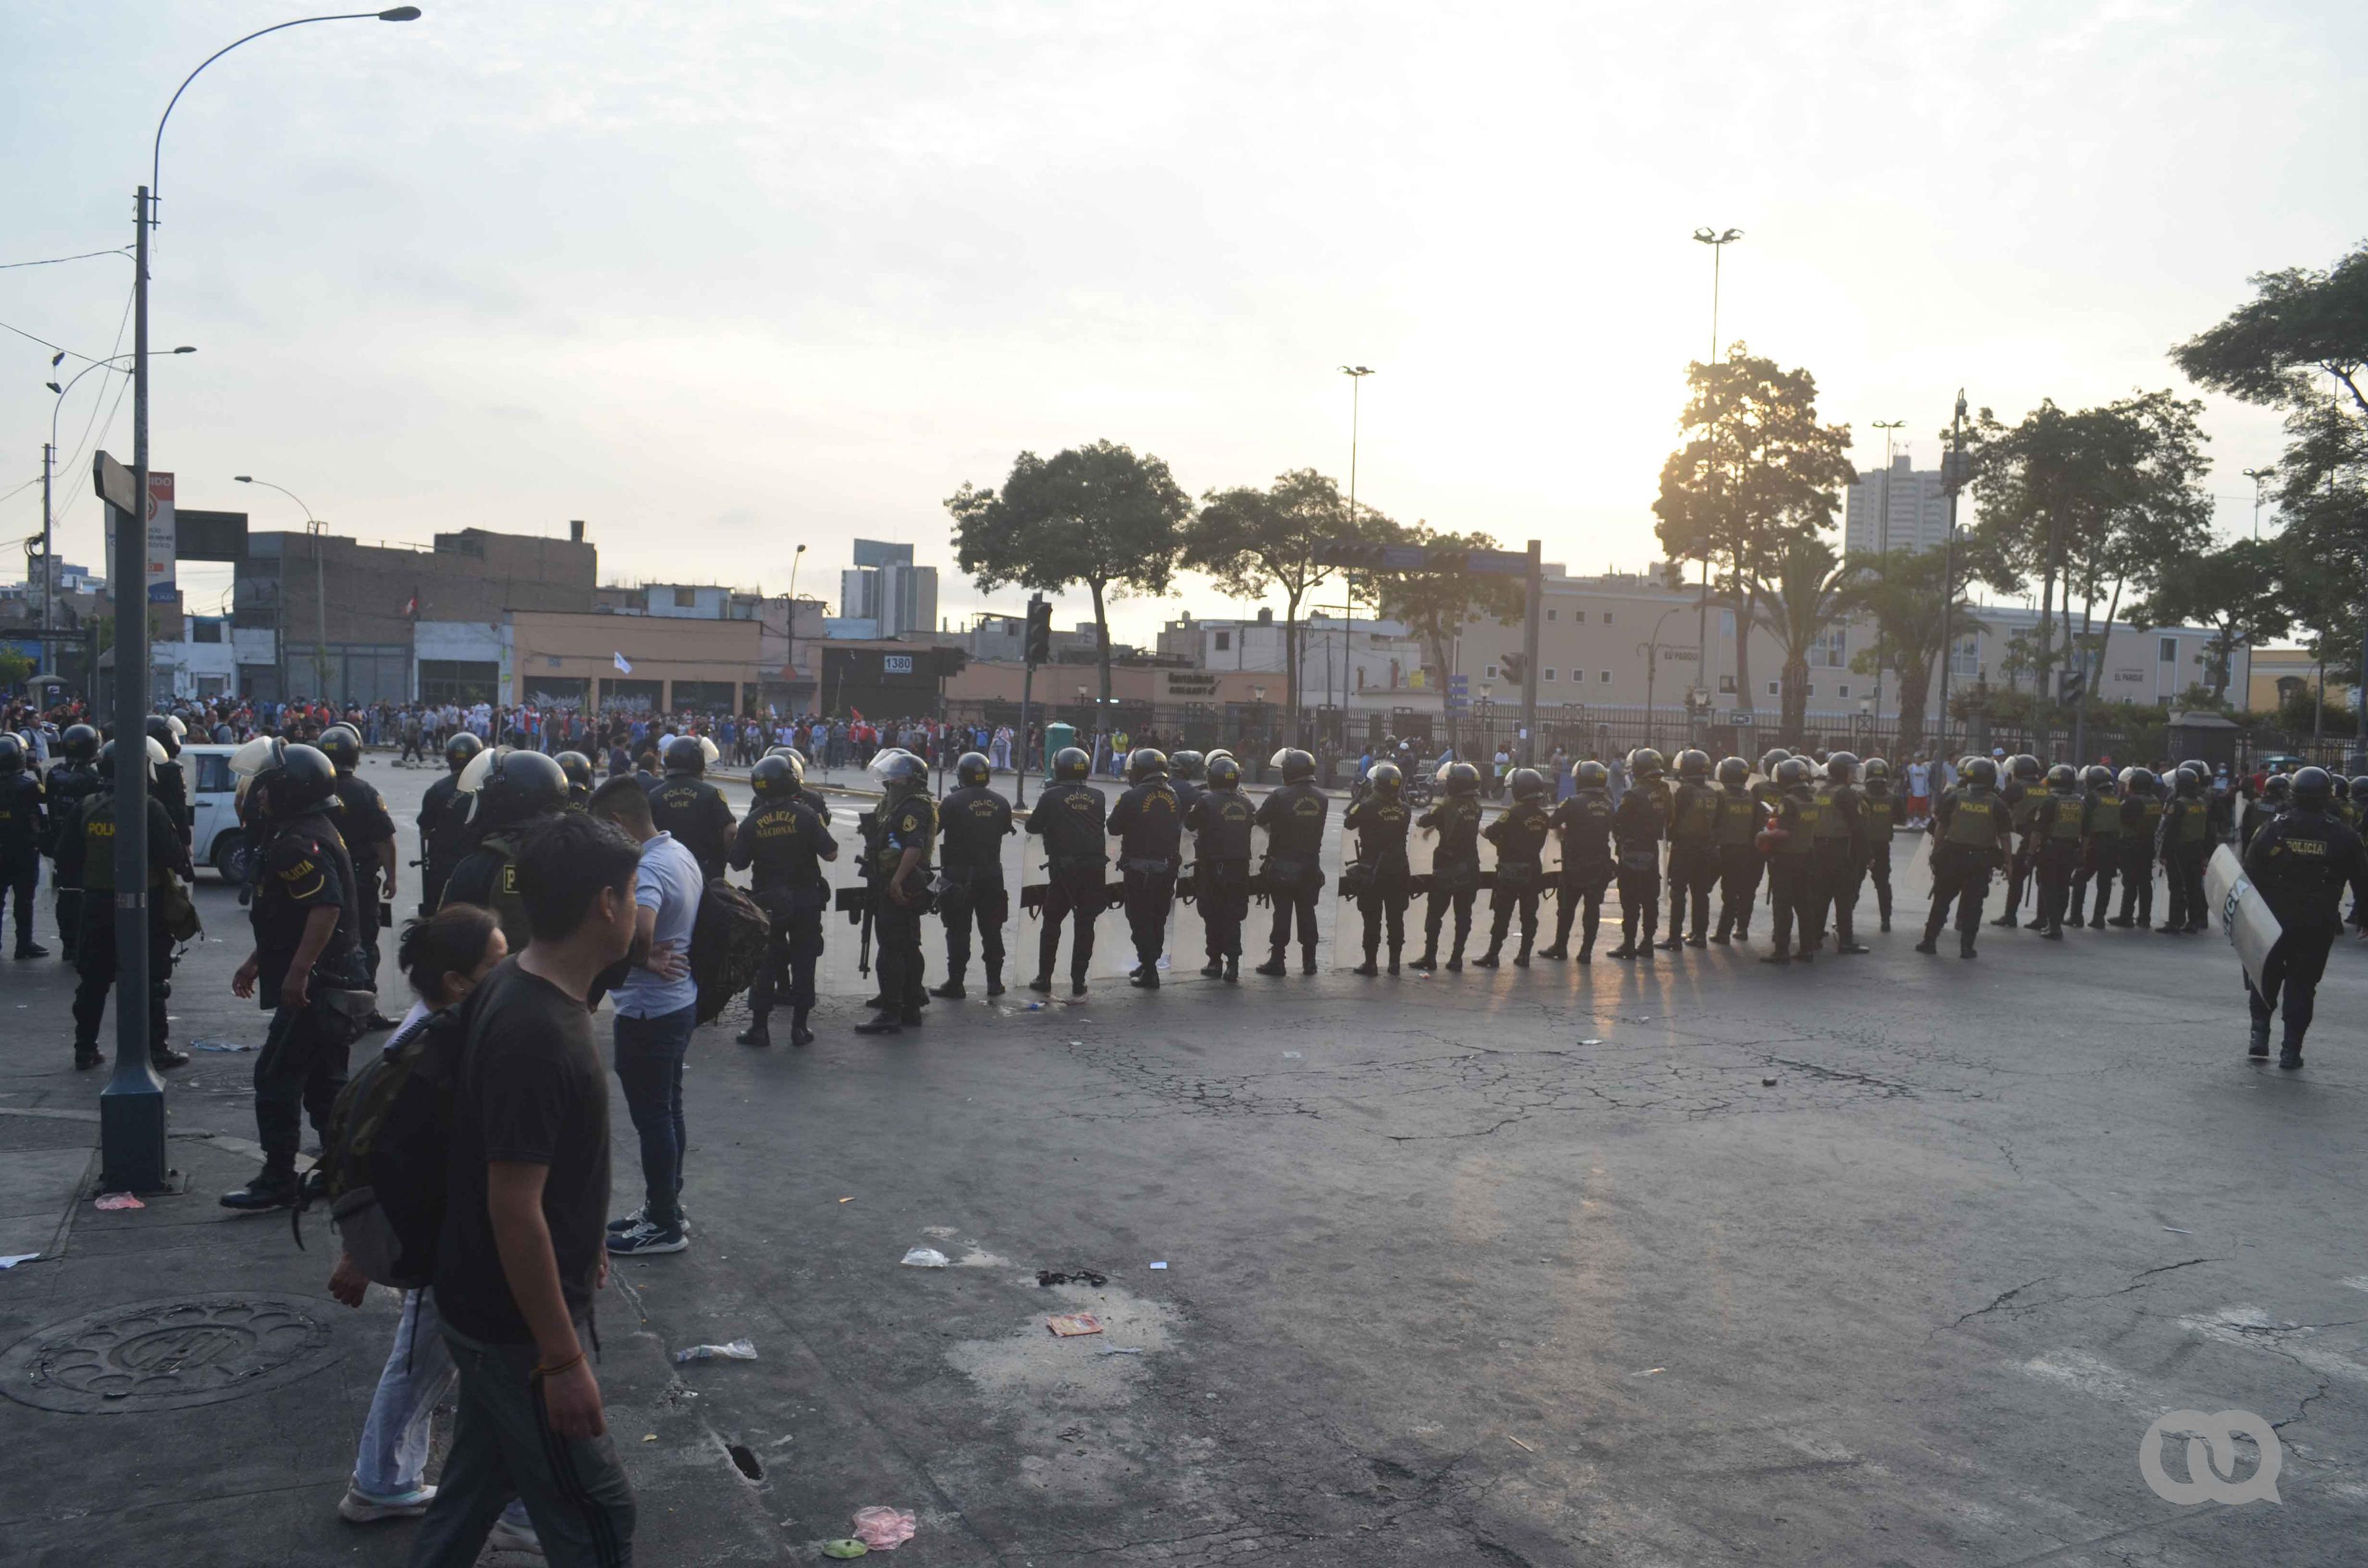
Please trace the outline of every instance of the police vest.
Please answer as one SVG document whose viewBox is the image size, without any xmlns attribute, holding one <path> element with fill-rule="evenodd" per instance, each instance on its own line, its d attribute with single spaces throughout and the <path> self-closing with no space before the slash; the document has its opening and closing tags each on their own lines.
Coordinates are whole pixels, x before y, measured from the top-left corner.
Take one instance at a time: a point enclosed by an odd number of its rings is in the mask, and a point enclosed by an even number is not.
<svg viewBox="0 0 2368 1568">
<path fill-rule="evenodd" d="M 2051 842 L 2076 843 L 2081 835 L 2081 811 L 2074 796 L 2053 796 L 2055 804 L 2054 816 L 2048 829 L 2047 836 Z"/>
<path fill-rule="evenodd" d="M 2209 814 L 2203 802 L 2199 801 L 2186 801 L 2177 835 L 2181 844 L 2201 844 L 2208 838 L 2210 832 Z"/>
<path fill-rule="evenodd" d="M 1794 820 L 1788 835 L 1779 846 L 1779 853 L 1790 856 L 1808 855 L 1815 839 L 1827 835 L 1824 824 L 1827 817 L 1839 815 L 1832 809 L 1829 797 L 1815 797 L 1808 801 L 1793 800 Z"/>
<path fill-rule="evenodd" d="M 1987 849 L 1996 847 L 1998 824 L 2008 815 L 2008 808 L 1995 797 L 1986 795 L 1981 797 L 1959 796 L 1943 837 L 1944 842 L 1960 846 Z"/>
<path fill-rule="evenodd" d="M 2157 797 L 2148 796 L 2139 799 L 2140 823 L 2137 835 L 2151 844 L 2164 810 L 2164 803 Z"/>
<path fill-rule="evenodd" d="M 1759 801 L 1746 791 L 1722 791 L 1716 801 L 1716 841 L 1722 845 L 1751 845 L 1766 815 Z"/>
<path fill-rule="evenodd" d="M 1862 798 L 1867 831 L 1871 841 L 1879 844 L 1889 836 L 1891 830 L 1891 819 L 1894 802 L 1889 795 L 1879 796 L 1870 793 Z"/>
<path fill-rule="evenodd" d="M 1702 788 L 1681 784 L 1673 793 L 1670 840 L 1696 843 L 1712 840 L 1714 836 L 1720 813 L 1718 801 Z"/>
<path fill-rule="evenodd" d="M 494 858 L 497 863 L 490 882 L 489 905 L 511 951 L 520 950 L 530 938 L 531 929 L 519 887 L 519 873 L 516 859 L 516 845 L 509 837 L 498 833 L 486 835 L 478 846 L 479 851 Z"/>
<path fill-rule="evenodd" d="M 1850 835 L 1849 817 L 1837 802 L 1833 792 L 1827 790 L 1818 792 L 1815 797 L 1818 811 L 1814 836 L 1820 840 L 1846 840 Z"/>
<path fill-rule="evenodd" d="M 2123 832 L 2119 802 L 2108 794 L 2089 798 L 2082 812 L 2084 831 L 2092 836 L 2119 838 Z"/>
</svg>

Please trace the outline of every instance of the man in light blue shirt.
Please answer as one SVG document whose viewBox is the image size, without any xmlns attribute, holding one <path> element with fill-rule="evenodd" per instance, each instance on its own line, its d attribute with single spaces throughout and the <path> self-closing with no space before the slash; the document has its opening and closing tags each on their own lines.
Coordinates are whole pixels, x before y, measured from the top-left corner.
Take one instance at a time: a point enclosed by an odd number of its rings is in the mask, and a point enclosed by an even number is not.
<svg viewBox="0 0 2368 1568">
<path fill-rule="evenodd" d="M 614 823 L 643 846 L 636 884 L 636 934 L 625 977 L 609 994 L 615 1006 L 614 1064 L 641 1146 L 646 1199 L 642 1210 L 609 1223 L 609 1251 L 627 1256 L 679 1252 L 689 1244 L 679 1201 L 687 1136 L 682 1104 L 683 1066 L 697 1021 L 697 987 L 688 957 L 704 881 L 698 861 L 683 845 L 654 825 L 647 793 L 629 776 L 606 781 L 588 801 L 588 812 Z"/>
</svg>

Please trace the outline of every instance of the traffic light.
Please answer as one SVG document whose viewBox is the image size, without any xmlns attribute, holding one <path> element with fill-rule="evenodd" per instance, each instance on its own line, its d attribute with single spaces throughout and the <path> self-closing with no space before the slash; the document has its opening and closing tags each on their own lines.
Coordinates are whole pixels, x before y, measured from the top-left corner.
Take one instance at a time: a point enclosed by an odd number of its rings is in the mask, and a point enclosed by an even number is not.
<svg viewBox="0 0 2368 1568">
<path fill-rule="evenodd" d="M 1377 572 L 1388 565 L 1389 545 L 1352 540 L 1324 540 L 1316 543 L 1314 552 L 1314 562 L 1315 565 L 1344 568 L 1352 571 Z"/>
<path fill-rule="evenodd" d="M 1041 598 L 1031 599 L 1028 608 L 1024 662 L 1030 665 L 1040 665 L 1051 662 L 1051 604 Z"/>
</svg>

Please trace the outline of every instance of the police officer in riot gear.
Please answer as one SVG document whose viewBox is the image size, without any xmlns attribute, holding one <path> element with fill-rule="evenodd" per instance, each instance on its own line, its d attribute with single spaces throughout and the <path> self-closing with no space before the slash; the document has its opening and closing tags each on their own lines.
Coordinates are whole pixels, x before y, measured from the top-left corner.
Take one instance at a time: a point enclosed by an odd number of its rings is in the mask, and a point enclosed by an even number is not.
<svg viewBox="0 0 2368 1568">
<path fill-rule="evenodd" d="M 152 795 L 163 803 L 185 848 L 193 843 L 193 812 L 186 772 L 178 762 L 183 729 L 174 718 L 152 713 L 143 720 L 144 733 L 161 747 L 166 760 L 154 765 Z"/>
<path fill-rule="evenodd" d="M 1062 748 L 1053 758 L 1054 781 L 1041 792 L 1026 824 L 1028 833 L 1044 839 L 1047 876 L 1042 904 L 1039 972 L 1029 988 L 1041 994 L 1051 993 L 1063 919 L 1073 921 L 1071 958 L 1072 995 L 1084 995 L 1094 946 L 1094 924 L 1107 901 L 1104 880 L 1107 802 L 1088 781 L 1092 763 L 1087 752 L 1074 746 Z"/>
<path fill-rule="evenodd" d="M 821 863 L 837 859 L 838 848 L 821 811 L 803 795 L 802 762 L 793 754 L 768 754 L 754 766 L 749 778 L 756 803 L 737 825 L 728 861 L 733 869 L 751 869 L 751 894 L 772 924 L 764 961 L 750 989 L 751 1026 L 734 1042 L 754 1047 L 769 1047 L 768 1016 L 782 994 L 791 1012 L 791 1043 L 808 1046 L 815 1038 L 807 1022 L 815 999 L 814 970 L 824 949 L 823 920 L 830 892 Z"/>
<path fill-rule="evenodd" d="M 1407 839 L 1413 814 L 1403 800 L 1403 772 L 1395 763 L 1378 762 L 1367 771 L 1367 794 L 1349 807 L 1344 817 L 1344 828 L 1356 837 L 1356 858 L 1343 872 L 1343 889 L 1355 897 L 1362 919 L 1363 961 L 1353 972 L 1371 978 L 1379 972 L 1376 960 L 1386 922 L 1389 974 L 1400 973 L 1406 910 L 1410 897 L 1411 874 L 1407 853 Z"/>
<path fill-rule="evenodd" d="M 1817 921 L 1817 945 L 1821 945 L 1829 918 L 1838 954 L 1861 954 L 1872 950 L 1855 940 L 1854 920 L 1859 869 L 1866 854 L 1864 798 L 1855 784 L 1859 759 L 1849 750 L 1835 750 L 1828 755 L 1812 791 L 1819 806 L 1813 846 L 1814 882 L 1811 892 Z"/>
<path fill-rule="evenodd" d="M 565 751 L 555 755 L 553 758 L 569 783 L 569 808 L 581 811 L 585 809 L 597 784 L 596 771 L 590 758 L 582 752 Z"/>
<path fill-rule="evenodd" d="M 2069 905 L 2070 923 L 2077 927 L 2083 924 L 2089 891 L 2093 884 L 2096 895 L 2093 916 L 2087 923 L 2094 929 L 2105 926 L 2113 880 L 2120 867 L 2122 850 L 2121 801 L 2116 795 L 2113 771 L 2101 765 L 2091 765 L 2080 771 L 2080 836 L 2078 862 L 2072 880 Z"/>
<path fill-rule="evenodd" d="M 1528 968 L 1538 924 L 1538 902 L 1543 881 L 1542 853 L 1550 830 L 1545 779 L 1536 768 L 1523 767 L 1511 769 L 1507 781 L 1511 799 L 1508 807 L 1482 834 L 1497 847 L 1496 885 L 1492 893 L 1490 944 L 1486 953 L 1474 961 L 1476 967 L 1496 969 L 1510 922 L 1517 911 L 1520 920 L 1520 945 L 1514 960 L 1517 967 Z"/>
<path fill-rule="evenodd" d="M 1629 759 L 1630 789 L 1622 796 L 1614 812 L 1613 831 L 1618 865 L 1617 880 L 1622 907 L 1622 944 L 1609 954 L 1614 958 L 1652 960 L 1660 890 L 1659 843 L 1666 834 L 1668 818 L 1668 791 L 1663 778 L 1665 762 L 1658 750 L 1645 746 L 1632 753 Z"/>
<path fill-rule="evenodd" d="M 2266 1056 L 2272 1013 L 2282 1011 L 2285 1021 L 2278 1065 L 2288 1070 L 2303 1065 L 2302 1046 L 2315 1011 L 2315 994 L 2331 945 L 2340 927 L 2340 900 L 2348 884 L 2356 902 L 2368 901 L 2368 858 L 2359 835 L 2334 813 L 2332 778 L 2326 769 L 2307 766 L 2293 776 L 2290 809 L 2260 827 L 2243 856 L 2244 869 L 2279 922 L 2283 933 L 2262 966 L 2260 987 L 2247 980 L 2252 1028 L 2248 1049 L 2251 1056 Z"/>
<path fill-rule="evenodd" d="M 101 744 L 97 730 L 87 724 L 68 725 L 61 736 L 62 759 L 53 763 L 42 782 L 47 821 L 47 835 L 43 849 L 51 857 L 54 907 L 63 960 L 74 961 L 81 926 L 82 886 L 67 873 L 66 836 L 76 829 L 83 801 L 100 787 L 94 760 Z M 72 857 L 78 866 L 81 853 L 76 849 Z"/>
<path fill-rule="evenodd" d="M 1192 803 L 1202 791 L 1208 760 L 1201 751 L 1183 748 L 1171 754 L 1168 758 L 1170 782 L 1177 794 L 1180 809 L 1189 813 Z"/>
<path fill-rule="evenodd" d="M 1201 972 L 1205 977 L 1237 982 L 1242 930 L 1251 894 L 1250 863 L 1255 808 L 1239 791 L 1240 766 L 1229 754 L 1218 753 L 1206 762 L 1206 789 L 1197 792 L 1185 810 L 1185 825 L 1195 834 L 1195 886 L 1203 921 L 1207 961 Z"/>
<path fill-rule="evenodd" d="M 425 790 L 416 821 L 421 846 L 422 892 L 419 911 L 424 917 L 442 907 L 446 881 L 467 850 L 469 802 L 461 799 L 459 780 L 463 771 L 483 749 L 483 742 L 472 733 L 460 730 L 448 738 L 443 748 L 449 775 L 431 783 Z"/>
<path fill-rule="evenodd" d="M 1990 921 L 1993 926 L 2010 928 L 2019 926 L 2021 905 L 2035 863 L 2036 843 L 2029 830 L 2044 795 L 2044 769 L 2034 755 L 2018 754 L 2008 760 L 2008 778 L 1998 794 L 2010 812 L 2017 840 L 2009 865 L 2009 880 L 2001 915 Z"/>
<path fill-rule="evenodd" d="M 1168 759 L 1154 747 L 1137 745 L 1128 753 L 1129 787 L 1111 808 L 1107 823 L 1107 834 L 1118 838 L 1123 903 L 1137 960 L 1130 984 L 1152 991 L 1159 988 L 1158 963 L 1180 863 L 1182 806 L 1168 776 Z"/>
<path fill-rule="evenodd" d="M 1275 910 L 1269 960 L 1255 971 L 1261 975 L 1281 976 L 1289 972 L 1285 956 L 1296 923 L 1304 974 L 1316 973 L 1316 905 L 1323 881 L 1320 861 L 1330 800 L 1315 783 L 1315 761 L 1304 749 L 1286 748 L 1276 753 L 1271 765 L 1279 769 L 1284 781 L 1258 809 L 1255 821 L 1268 835 L 1262 881 Z"/>
<path fill-rule="evenodd" d="M 73 1002 L 75 1067 L 94 1068 L 106 1059 L 97 1045 L 97 1033 L 119 965 L 115 918 L 117 804 L 114 741 L 100 746 L 96 761 L 97 786 L 80 800 L 75 821 L 59 833 L 59 872 L 92 896 L 79 900 L 80 926 L 74 947 L 78 983 Z M 186 1065 L 190 1057 L 168 1045 L 166 1011 L 173 945 L 156 893 L 168 876 L 192 877 L 189 857 L 163 803 L 153 795 L 147 799 L 149 1035 L 152 1063 L 161 1072 Z M 140 736 L 152 776 L 160 746 Z"/>
<path fill-rule="evenodd" d="M 2068 764 L 2059 764 L 2046 771 L 2044 795 L 2038 801 L 2028 832 L 2031 857 L 2038 882 L 2038 915 L 2032 927 L 2044 938 L 2061 940 L 2072 875 L 2079 861 L 2082 837 L 2078 772 Z"/>
<path fill-rule="evenodd" d="M 1892 791 L 1891 767 L 1884 758 L 1869 758 L 1862 766 L 1862 808 L 1866 849 L 1854 868 L 1846 894 L 1854 908 L 1860 885 L 1871 876 L 1876 892 L 1880 931 L 1891 931 L 1893 903 L 1891 846 L 1899 804 Z"/>
<path fill-rule="evenodd" d="M 1968 757 L 1961 767 L 1957 783 L 1936 801 L 1930 832 L 1932 838 L 1933 893 L 1924 934 L 1917 951 L 1936 954 L 1938 938 L 1954 902 L 1961 958 L 1974 959 L 1982 909 L 1992 870 L 2005 869 L 2011 852 L 2012 809 L 1997 794 L 1998 768 L 1989 757 Z"/>
<path fill-rule="evenodd" d="M 476 753 L 462 774 L 456 801 L 472 846 L 453 865 L 444 885 L 442 903 L 476 904 L 493 911 L 511 951 L 522 950 L 532 936 L 517 881 L 516 856 L 518 840 L 534 823 L 568 808 L 566 778 L 551 757 L 538 752 L 503 747 Z"/>
<path fill-rule="evenodd" d="M 985 994 L 991 998 L 1005 994 L 1003 929 L 1009 913 L 1002 863 L 1002 841 L 1018 831 L 1009 801 L 988 786 L 992 769 L 987 756 L 973 751 L 959 757 L 955 769 L 957 788 L 939 804 L 943 847 L 939 905 L 946 939 L 947 978 L 931 994 L 950 999 L 962 998 L 974 925 L 985 971 Z"/>
<path fill-rule="evenodd" d="M 1430 810 L 1417 817 L 1416 827 L 1439 834 L 1425 913 L 1426 951 L 1410 966 L 1418 971 L 1435 971 L 1441 926 L 1452 906 L 1454 915 L 1454 935 L 1447 969 L 1460 972 L 1472 922 L 1473 904 L 1480 883 L 1479 836 L 1482 811 L 1478 796 L 1481 777 L 1474 764 L 1455 762 L 1441 766 L 1435 778 L 1441 793 Z"/>
<path fill-rule="evenodd" d="M 1766 865 L 1756 840 L 1767 819 L 1767 809 L 1752 787 L 1751 766 L 1739 756 L 1728 756 L 1718 764 L 1714 840 L 1719 859 L 1721 908 L 1717 928 L 1708 940 L 1725 946 L 1732 940 L 1748 941 L 1753 903 Z"/>
<path fill-rule="evenodd" d="M 378 903 L 381 896 L 390 902 L 396 894 L 395 828 L 380 791 L 357 774 L 361 756 L 360 734 L 348 724 L 339 723 L 324 730 L 317 746 L 336 768 L 335 823 L 347 846 L 358 881 L 356 896 L 361 918 L 357 936 L 374 986 L 379 969 L 381 923 Z M 370 1028 L 393 1028 L 395 1020 L 375 1012 L 369 1021 Z"/>
<path fill-rule="evenodd" d="M 698 859 L 703 878 L 712 880 L 723 874 L 734 828 L 734 817 L 718 788 L 703 778 L 709 743 L 696 736 L 679 736 L 667 744 L 664 756 L 665 775 L 648 792 L 654 825 L 660 831 L 668 832 Z"/>
<path fill-rule="evenodd" d="M 2281 772 L 2265 779 L 2258 800 L 2248 801 L 2239 827 L 2238 844 L 2240 854 L 2263 824 L 2290 807 L 2292 777 Z M 2340 815 L 2340 812 L 2330 803 L 2330 814 Z"/>
<path fill-rule="evenodd" d="M 1604 894 L 1615 877 L 1617 863 L 1611 846 L 1614 809 L 1609 790 L 1609 773 L 1604 764 L 1592 758 L 1577 762 L 1573 768 L 1574 793 L 1557 803 L 1549 818 L 1549 826 L 1560 838 L 1560 866 L 1556 886 L 1555 934 L 1552 945 L 1540 950 L 1541 957 L 1560 960 L 1569 957 L 1568 939 L 1572 926 L 1583 911 L 1584 920 L 1577 962 L 1589 964 L 1600 924 Z"/>
<path fill-rule="evenodd" d="M 2123 884 L 2120 913 L 2109 923 L 2120 928 L 2151 928 L 2157 835 L 2164 808 L 2158 778 L 2150 768 L 2131 766 L 2121 773 L 2121 866 Z"/>
<path fill-rule="evenodd" d="M 2157 829 L 2157 850 L 2169 883 L 2169 912 L 2161 931 L 2167 935 L 2188 935 L 2209 928 L 2201 878 L 2213 841 L 2210 803 L 2205 797 L 2206 774 L 2201 764 L 2181 764 L 2172 774 L 2173 797 L 2167 802 Z"/>
<path fill-rule="evenodd" d="M 1771 841 L 1769 861 L 1772 951 L 1760 961 L 1775 965 L 1812 961 L 1819 933 L 1821 858 L 1818 846 L 1821 828 L 1836 810 L 1830 799 L 1817 789 L 1808 758 L 1790 755 L 1778 762 L 1771 781 L 1776 786 L 1775 812 L 1768 834 Z M 1792 950 L 1797 934 L 1798 952 Z"/>
<path fill-rule="evenodd" d="M 1688 944 L 1699 949 L 1705 945 L 1712 889 L 1718 880 L 1717 798 L 1711 783 L 1711 760 L 1706 752 L 1689 747 L 1677 757 L 1678 780 L 1670 790 L 1669 849 L 1667 874 L 1669 902 L 1669 933 L 1661 949 L 1673 951 Z M 1691 901 L 1691 928 L 1689 936 L 1685 916 Z"/>
<path fill-rule="evenodd" d="M 920 1023 L 927 1001 L 920 920 L 930 905 L 931 858 L 939 828 L 936 804 L 928 794 L 928 766 L 917 756 L 898 747 L 876 753 L 867 769 L 882 789 L 882 803 L 878 809 L 877 846 L 865 870 L 872 899 L 882 1009 L 873 1020 L 856 1027 L 855 1033 L 870 1035 L 893 1034 Z"/>
<path fill-rule="evenodd" d="M 332 1107 L 346 1081 L 348 1051 L 373 994 L 358 940 L 361 893 L 347 846 L 334 824 L 336 772 L 326 755 L 311 745 L 265 738 L 248 744 L 233 760 L 233 769 L 245 773 L 250 815 L 261 830 L 256 896 L 248 911 L 256 946 L 232 981 L 235 995 L 259 998 L 273 1017 L 254 1069 L 256 1118 L 266 1161 L 258 1176 L 219 1199 L 223 1207 L 249 1211 L 290 1206 L 298 1195 L 294 1164 L 306 1115 L 324 1142 Z"/>
<path fill-rule="evenodd" d="M 50 832 L 40 781 L 28 767 L 25 745 L 17 734 L 0 733 L 0 900 L 13 902 L 16 937 L 14 957 L 20 960 L 48 956 L 48 949 L 36 945 L 32 937 L 32 899 L 38 882 L 40 855 Z"/>
</svg>

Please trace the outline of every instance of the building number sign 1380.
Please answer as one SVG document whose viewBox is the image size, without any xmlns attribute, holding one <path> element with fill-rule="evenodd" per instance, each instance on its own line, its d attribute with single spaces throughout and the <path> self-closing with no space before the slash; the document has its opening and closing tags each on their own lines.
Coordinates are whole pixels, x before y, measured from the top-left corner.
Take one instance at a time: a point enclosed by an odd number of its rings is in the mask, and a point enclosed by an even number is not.
<svg viewBox="0 0 2368 1568">
<path fill-rule="evenodd" d="M 882 673 L 889 675 L 911 675 L 913 668 L 912 655 L 907 654 L 884 654 L 882 658 Z"/>
</svg>

